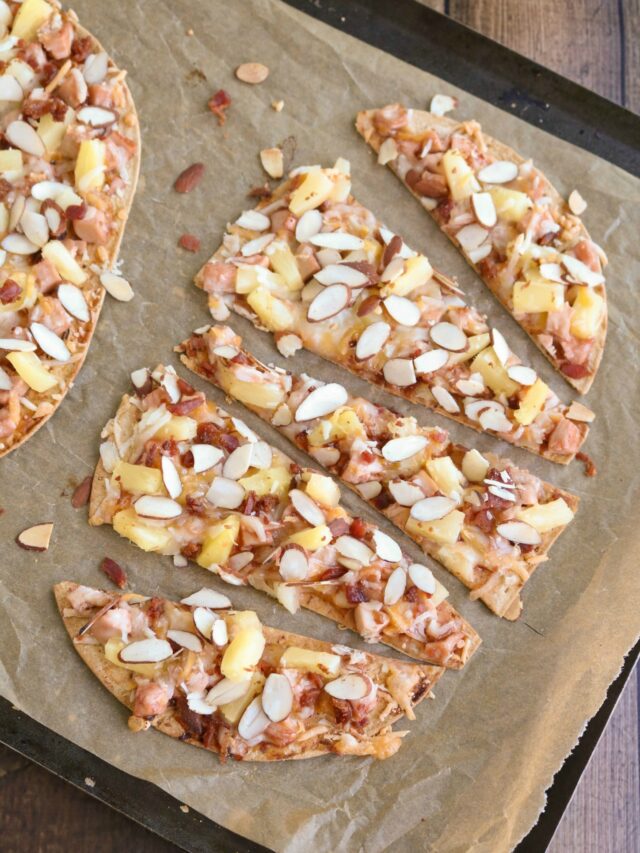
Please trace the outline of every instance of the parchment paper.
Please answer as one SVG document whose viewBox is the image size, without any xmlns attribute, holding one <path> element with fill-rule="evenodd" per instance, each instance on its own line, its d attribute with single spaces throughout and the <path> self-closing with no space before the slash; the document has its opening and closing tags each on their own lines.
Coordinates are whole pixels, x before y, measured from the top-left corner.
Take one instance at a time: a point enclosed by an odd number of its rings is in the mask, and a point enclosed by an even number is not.
<svg viewBox="0 0 640 853">
<path fill-rule="evenodd" d="M 528 831 L 544 804 L 544 791 L 598 706 L 638 633 L 640 597 L 637 512 L 640 463 L 637 336 L 640 257 L 638 210 L 640 183 L 620 170 L 427 75 L 270 0 L 105 3 L 79 0 L 76 11 L 128 71 L 144 134 L 142 179 L 123 247 L 124 270 L 137 294 L 129 305 L 108 300 L 87 362 L 61 410 L 29 443 L 0 463 L 0 538 L 3 556 L 0 572 L 0 691 L 21 709 L 69 739 L 132 774 L 154 782 L 184 802 L 235 831 L 281 851 L 383 850 L 498 851 L 509 849 Z M 459 116 L 478 117 L 491 133 L 534 157 L 565 195 L 577 186 L 588 201 L 587 226 L 609 254 L 610 331 L 603 365 L 587 402 L 599 413 L 587 446 L 600 467 L 598 478 L 588 480 L 577 463 L 566 469 L 504 446 L 375 391 L 344 373 L 340 379 L 353 389 L 450 430 L 457 439 L 500 451 L 584 499 L 579 515 L 526 588 L 524 616 L 514 625 L 494 617 L 438 566 L 435 573 L 451 589 L 451 600 L 483 635 L 484 644 L 465 672 L 448 674 L 437 687 L 435 701 L 424 703 L 399 755 L 387 762 L 333 758 L 261 766 L 227 763 L 153 732 L 135 735 L 126 728 L 127 712 L 104 691 L 72 650 L 54 607 L 51 584 L 67 578 L 93 585 L 109 584 L 97 568 L 106 554 L 126 566 L 134 590 L 180 597 L 206 583 L 229 592 L 239 607 L 255 607 L 265 623 L 359 646 L 355 635 L 338 635 L 334 625 L 306 611 L 292 616 L 257 592 L 231 589 L 196 567 L 176 570 L 169 560 L 140 552 L 107 528 L 89 529 L 85 511 L 70 508 L 71 488 L 89 473 L 96 459 L 100 431 L 128 387 L 130 370 L 162 361 L 178 364 L 171 347 L 208 320 L 203 294 L 190 284 L 193 274 L 218 243 L 225 223 L 247 206 L 246 189 L 264 180 L 256 152 L 294 134 L 298 144 L 297 163 L 332 163 L 339 154 L 352 160 L 354 193 L 442 269 L 457 274 L 462 285 L 566 400 L 571 392 L 471 272 L 425 214 L 389 172 L 379 167 L 352 127 L 356 110 L 397 100 L 422 108 L 440 91 L 459 95 Z M 27 553 L 13 544 L 13 536 L 28 524 L 55 520 L 53 543 L 47 554 Z M 191 195 L 179 196 L 171 188 L 177 173 L 197 160 L 207 164 L 205 180 Z M 235 81 L 231 70 L 242 61 L 262 61 L 272 70 L 266 83 L 254 88 Z M 231 321 L 261 358 L 279 358 L 268 337 L 235 318 Z M 221 86 L 234 98 L 226 126 L 220 129 L 205 102 Z M 202 251 L 195 256 L 176 249 L 177 237 L 186 230 L 202 237 Z M 295 364 L 328 379 L 337 369 L 309 355 Z M 237 406 L 231 408 L 276 444 L 278 437 Z M 344 492 L 345 504 L 371 518 L 366 506 Z M 286 107 L 278 115 L 269 104 L 282 97 Z M 417 546 L 403 538 L 402 545 L 418 559 Z M 190 377 L 220 403 L 222 396 Z"/>
</svg>

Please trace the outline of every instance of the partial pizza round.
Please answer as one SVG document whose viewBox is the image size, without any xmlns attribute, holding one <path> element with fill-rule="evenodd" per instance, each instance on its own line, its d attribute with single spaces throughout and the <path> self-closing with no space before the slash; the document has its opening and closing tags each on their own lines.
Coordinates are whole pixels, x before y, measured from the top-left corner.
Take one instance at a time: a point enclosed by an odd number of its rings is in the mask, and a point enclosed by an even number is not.
<svg viewBox="0 0 640 853">
<path fill-rule="evenodd" d="M 49 419 L 65 396 L 84 361 L 113 270 L 136 185 L 140 155 L 138 121 L 123 70 L 118 69 L 96 39 L 82 28 L 73 12 L 63 12 L 57 2 L 28 0 L 6 7 L 6 34 L 0 46 L 0 96 L 4 142 L 0 157 L 0 457 L 17 447 Z"/>
<path fill-rule="evenodd" d="M 505 144 L 486 135 L 476 121 L 459 122 L 443 116 L 394 104 L 360 113 L 355 126 L 378 155 L 378 162 L 387 165 L 422 204 L 490 289 L 559 372 L 577 390 L 586 394 L 593 382 L 603 354 L 607 325 L 607 312 L 604 273 L 606 255 L 591 238 L 580 216 L 587 205 L 575 189 L 566 201 L 537 167 Z"/>
<path fill-rule="evenodd" d="M 132 713 L 127 724 L 133 732 L 153 727 L 182 741 L 217 753 L 222 761 L 268 761 L 309 758 L 325 754 L 371 756 L 383 760 L 396 753 L 406 732 L 392 731 L 392 724 L 401 718 L 415 719 L 413 707 L 427 696 L 444 671 L 438 667 L 401 662 L 263 626 L 254 611 L 233 611 L 228 597 L 205 587 L 178 602 L 131 593 L 106 592 L 66 581 L 54 586 L 57 605 L 76 650 L 100 682 Z"/>
</svg>

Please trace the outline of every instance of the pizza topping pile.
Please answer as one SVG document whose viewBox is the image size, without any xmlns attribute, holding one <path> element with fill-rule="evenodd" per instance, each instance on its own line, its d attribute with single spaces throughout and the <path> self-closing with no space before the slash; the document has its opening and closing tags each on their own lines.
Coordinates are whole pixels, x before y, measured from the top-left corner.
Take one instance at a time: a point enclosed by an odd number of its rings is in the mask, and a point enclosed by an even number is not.
<svg viewBox="0 0 640 853">
<path fill-rule="evenodd" d="M 550 532 L 566 526 L 573 518 L 574 499 L 509 461 L 452 443 L 444 429 L 419 427 L 414 418 L 400 416 L 386 408 L 349 395 L 344 387 L 336 383 L 324 384 L 305 374 L 301 376 L 263 365 L 242 348 L 242 340 L 228 327 L 218 326 L 194 336 L 183 345 L 187 364 L 232 395 L 240 394 L 243 402 L 338 476 L 421 545 L 428 554 L 441 562 L 479 596 L 497 583 L 521 586 L 537 563 L 544 560 Z"/>
<path fill-rule="evenodd" d="M 94 274 L 109 265 L 119 238 L 129 199 L 131 161 L 137 153 L 135 116 L 124 85 L 124 73 L 115 68 L 91 37 L 79 33 L 75 16 L 43 0 L 26 0 L 11 12 L 6 4 L 3 22 L 8 31 L 0 46 L 0 99 L 3 103 L 4 143 L 0 158 L 0 452 L 16 443 L 41 419 L 50 414 L 63 395 L 88 344 L 104 293 Z"/>
<path fill-rule="evenodd" d="M 395 542 L 371 523 L 349 516 L 339 504 L 340 490 L 330 478 L 299 466 L 262 440 L 245 423 L 212 406 L 170 368 L 160 368 L 150 374 L 146 370 L 133 374 L 138 396 L 132 402 L 139 418 L 130 435 L 125 436 L 117 418 L 106 426 L 100 452 L 107 475 L 105 497 L 91 522 L 111 522 L 115 530 L 144 550 L 190 558 L 232 584 L 250 584 L 273 595 L 293 613 L 312 598 L 325 603 L 320 612 L 340 612 L 367 641 L 407 642 L 433 663 L 460 667 L 473 647 L 472 632 L 445 600 L 448 593 L 425 566 L 413 570 L 417 581 L 407 574 L 404 594 L 390 602 L 387 585 L 395 569 L 408 573 L 411 562 Z M 246 387 L 267 405 L 272 386 L 256 384 L 249 374 Z"/>
<path fill-rule="evenodd" d="M 587 386 L 578 382 L 593 376 L 597 369 L 606 322 L 604 253 L 587 235 L 579 218 L 586 208 L 585 201 L 575 189 L 566 204 L 553 191 L 547 179 L 529 161 L 519 162 L 497 159 L 486 142 L 477 121 L 453 125 L 450 131 L 416 131 L 412 123 L 412 111 L 395 104 L 373 113 L 373 130 L 383 140 L 378 161 L 389 165 L 414 192 L 506 306 L 569 380 L 585 391 Z"/>
<path fill-rule="evenodd" d="M 112 595 L 79 585 L 71 590 L 64 616 L 89 618 L 75 638 L 77 645 L 100 644 L 107 662 L 131 673 L 132 730 L 144 730 L 152 720 L 168 713 L 175 717 L 188 739 L 240 761 L 252 749 L 266 752 L 275 747 L 282 759 L 321 744 L 340 754 L 373 754 L 383 759 L 398 750 L 402 735 L 392 733 L 384 721 L 404 713 L 413 720 L 412 705 L 432 687 L 428 676 L 408 675 L 402 665 L 386 658 L 383 664 L 366 653 L 343 646 L 332 646 L 330 651 L 317 651 L 318 643 L 308 640 L 309 648 L 284 643 L 288 636 L 262 626 L 254 611 L 233 611 L 228 597 L 206 587 L 178 602 L 132 594 Z M 407 695 L 405 679 L 411 680 L 411 691 Z"/>
<path fill-rule="evenodd" d="M 522 365 L 504 338 L 476 309 L 465 303 L 455 283 L 433 269 L 427 257 L 416 252 L 352 198 L 348 163 L 340 159 L 333 168 L 307 167 L 294 170 L 286 182 L 253 210 L 246 211 L 228 228 L 222 247 L 200 273 L 197 281 L 208 293 L 213 318 L 226 320 L 228 305 L 274 333 L 284 356 L 304 346 L 390 389 L 510 442 L 566 462 L 574 456 L 587 434 L 584 424 L 569 418 L 567 409 L 532 368 Z"/>
</svg>

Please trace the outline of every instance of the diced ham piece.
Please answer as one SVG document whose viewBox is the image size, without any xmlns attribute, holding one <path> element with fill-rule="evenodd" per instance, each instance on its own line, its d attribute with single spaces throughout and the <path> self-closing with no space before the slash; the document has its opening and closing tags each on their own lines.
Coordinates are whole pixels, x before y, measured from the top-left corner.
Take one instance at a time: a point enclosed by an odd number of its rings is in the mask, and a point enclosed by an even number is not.
<svg viewBox="0 0 640 853">
<path fill-rule="evenodd" d="M 70 55 L 74 34 L 73 27 L 71 23 L 67 21 L 62 26 L 56 29 L 48 25 L 39 31 L 39 39 L 44 48 L 56 60 L 65 59 Z"/>
<path fill-rule="evenodd" d="M 91 84 L 89 88 L 88 100 L 91 105 L 101 107 L 107 109 L 111 109 L 114 107 L 111 90 L 106 86 L 102 84 Z"/>
<path fill-rule="evenodd" d="M 50 261 L 44 259 L 32 267 L 41 291 L 44 295 L 54 288 L 62 280 L 56 269 Z"/>
<path fill-rule="evenodd" d="M 316 257 L 311 245 L 304 245 L 295 255 L 296 262 L 301 276 L 304 282 L 307 282 L 315 273 L 319 271 L 321 267 Z"/>
<path fill-rule="evenodd" d="M 103 245 L 107 242 L 109 234 L 109 226 L 105 214 L 101 211 L 92 207 L 88 207 L 86 215 L 81 219 L 74 219 L 73 226 L 77 237 L 86 242 L 99 245 Z"/>
<path fill-rule="evenodd" d="M 113 608 L 108 611 L 99 619 L 93 625 L 90 632 L 100 643 L 104 644 L 110 639 L 114 637 L 121 639 L 126 639 L 129 635 L 131 631 L 131 617 L 129 611 L 122 608 Z"/>
<path fill-rule="evenodd" d="M 133 714 L 138 717 L 144 717 L 155 716 L 165 711 L 167 707 L 170 696 L 169 690 L 165 686 L 152 682 L 139 685 L 136 690 L 134 703 Z"/>
<path fill-rule="evenodd" d="M 101 591 L 80 585 L 69 593 L 68 597 L 69 603 L 73 610 L 78 613 L 83 614 L 95 608 L 101 608 L 110 601 L 110 596 Z"/>
<path fill-rule="evenodd" d="M 204 268 L 203 275 L 203 288 L 207 293 L 224 292 L 231 293 L 235 292 L 235 282 L 237 270 L 236 266 L 232 264 L 219 261 L 207 263 Z"/>
<path fill-rule="evenodd" d="M 581 433 L 577 426 L 571 421 L 565 418 L 559 422 L 551 434 L 549 439 L 548 446 L 550 452 L 562 454 L 572 454 L 578 451 L 581 443 Z"/>
<path fill-rule="evenodd" d="M 575 256 L 589 267 L 593 272 L 599 272 L 601 268 L 600 260 L 596 249 L 592 241 L 585 239 L 580 242 L 575 246 L 574 251 Z"/>
<path fill-rule="evenodd" d="M 295 231 L 297 220 L 295 216 L 289 212 L 288 208 L 284 208 L 271 213 L 271 228 L 273 232 L 277 232 L 281 230 L 285 230 L 292 233 Z"/>
<path fill-rule="evenodd" d="M 73 68 L 65 77 L 63 81 L 57 89 L 56 94 L 71 107 L 76 108 L 85 102 L 88 94 L 88 90 L 87 85 L 82 74 L 78 68 Z"/>
<path fill-rule="evenodd" d="M 127 162 L 134 156 L 137 150 L 137 146 L 135 140 L 131 139 L 116 131 L 112 131 L 106 139 L 107 152 L 106 159 L 108 168 L 117 167 L 121 159 Z"/>
<path fill-rule="evenodd" d="M 33 321 L 41 323 L 59 336 L 63 335 L 71 326 L 71 318 L 64 309 L 59 301 L 56 297 L 46 296 L 40 299 L 32 311 L 30 318 Z"/>
</svg>

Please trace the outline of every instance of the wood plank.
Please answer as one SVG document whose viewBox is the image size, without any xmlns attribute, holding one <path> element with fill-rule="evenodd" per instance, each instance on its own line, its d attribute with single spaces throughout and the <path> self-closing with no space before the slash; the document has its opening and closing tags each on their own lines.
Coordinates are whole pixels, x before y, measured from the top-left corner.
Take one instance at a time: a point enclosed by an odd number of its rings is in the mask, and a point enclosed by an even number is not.
<svg viewBox="0 0 640 853">
<path fill-rule="evenodd" d="M 640 114 L 640 0 L 625 0 L 621 4 L 622 11 L 623 33 L 624 71 L 624 105 Z"/>
</svg>

